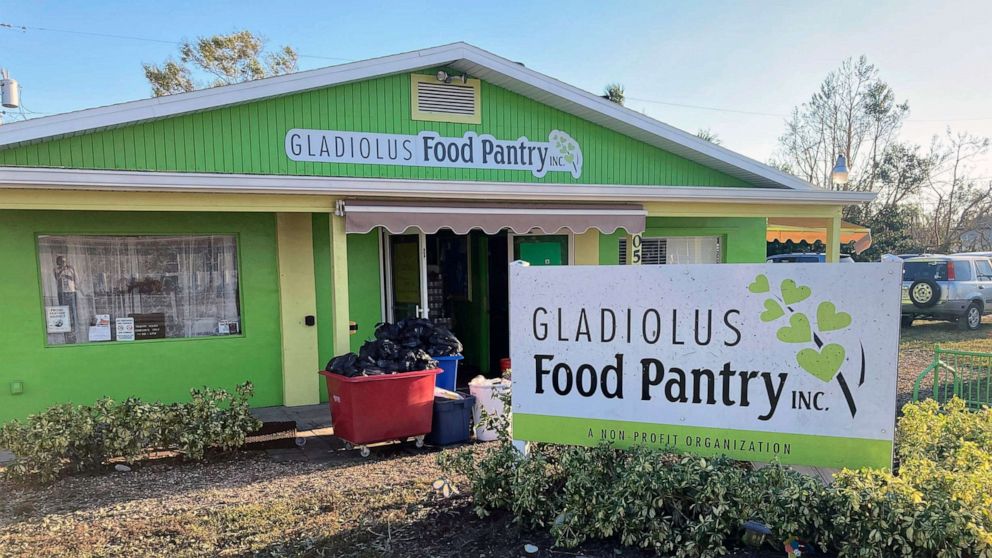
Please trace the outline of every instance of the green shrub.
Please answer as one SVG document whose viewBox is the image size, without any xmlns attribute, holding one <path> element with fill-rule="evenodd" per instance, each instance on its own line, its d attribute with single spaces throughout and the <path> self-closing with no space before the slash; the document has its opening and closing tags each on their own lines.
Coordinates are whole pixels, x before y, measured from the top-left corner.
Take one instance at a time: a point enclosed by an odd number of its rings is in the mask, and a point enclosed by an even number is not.
<svg viewBox="0 0 992 558">
<path fill-rule="evenodd" d="M 955 399 L 941 407 L 931 400 L 905 406 L 897 429 L 900 464 L 898 476 L 882 471 L 845 471 L 835 477 L 830 494 L 829 506 L 835 522 L 833 542 L 843 556 L 867 558 L 882 555 L 917 557 L 992 557 L 992 410 L 968 411 L 963 400 Z"/>
<path fill-rule="evenodd" d="M 253 392 L 250 382 L 239 386 L 233 395 L 224 390 L 206 388 L 191 390 L 191 401 L 186 403 L 146 403 L 131 397 L 119 403 L 105 397 L 90 405 L 61 404 L 21 421 L 16 420 L 0 426 L 0 446 L 10 449 L 17 458 L 2 471 L 8 478 L 48 483 L 66 472 L 74 473 L 98 470 L 113 458 L 133 463 L 154 450 L 175 450 L 188 459 L 201 460 L 208 448 L 232 449 L 242 445 L 247 434 L 261 425 L 249 414 L 248 402 Z"/>
<path fill-rule="evenodd" d="M 681 558 L 722 556 L 740 545 L 743 522 L 754 518 L 769 526 L 775 547 L 792 535 L 840 558 L 915 557 L 992 558 L 992 411 L 968 412 L 961 401 L 952 401 L 942 409 L 934 402 L 907 405 L 898 427 L 900 467 L 899 476 L 880 470 L 841 471 L 830 486 L 776 463 L 755 470 L 747 463 L 674 454 L 642 447 L 621 450 L 605 445 L 589 448 L 535 444 L 526 459 L 512 447 L 505 429 L 500 440 L 481 456 L 466 452 L 443 452 L 439 458 L 442 466 L 465 474 L 472 489 L 476 512 L 483 517 L 496 509 L 510 510 L 518 522 L 530 528 L 548 528 L 559 546 L 574 547 L 592 539 L 608 539 Z"/>
</svg>

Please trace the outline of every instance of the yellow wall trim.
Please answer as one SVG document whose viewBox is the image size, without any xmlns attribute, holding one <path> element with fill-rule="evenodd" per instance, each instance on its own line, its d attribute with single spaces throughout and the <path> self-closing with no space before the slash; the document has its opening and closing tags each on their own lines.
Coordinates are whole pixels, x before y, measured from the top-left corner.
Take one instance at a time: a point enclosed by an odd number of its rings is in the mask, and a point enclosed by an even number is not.
<svg viewBox="0 0 992 558">
<path fill-rule="evenodd" d="M 329 224 L 330 230 L 332 297 L 332 330 L 334 354 L 339 355 L 344 354 L 350 351 L 348 272 L 347 239 L 345 229 L 345 218 L 337 215 L 331 215 Z M 368 262 L 368 265 L 377 265 L 378 262 Z"/>
<path fill-rule="evenodd" d="M 733 203 L 667 202 L 648 202 L 643 205 L 649 217 L 817 217 L 830 218 L 839 217 L 842 209 L 841 205 L 766 204 Z"/>
<path fill-rule="evenodd" d="M 574 264 L 579 265 L 599 265 L 599 249 L 600 251 L 599 238 L 600 232 L 595 229 L 589 229 L 586 233 L 574 235 Z"/>
<path fill-rule="evenodd" d="M 278 213 L 276 217 L 278 253 L 283 374 L 283 401 L 286 406 L 306 405 L 319 403 L 318 358 L 317 327 L 305 325 L 305 317 L 309 315 L 316 316 L 316 298 L 311 215 L 302 213 Z"/>
<path fill-rule="evenodd" d="M 284 194 L 232 194 L 197 192 L 149 192 L 54 189 L 0 189 L 0 209 L 65 210 L 157 211 L 207 211 L 230 212 L 333 212 L 336 199 L 328 196 Z"/>
</svg>

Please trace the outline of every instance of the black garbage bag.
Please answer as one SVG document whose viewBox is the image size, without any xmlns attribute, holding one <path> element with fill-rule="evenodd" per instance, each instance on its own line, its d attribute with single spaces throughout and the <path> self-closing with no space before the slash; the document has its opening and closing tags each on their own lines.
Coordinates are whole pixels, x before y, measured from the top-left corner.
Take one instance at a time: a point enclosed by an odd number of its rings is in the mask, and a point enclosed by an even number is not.
<svg viewBox="0 0 992 558">
<path fill-rule="evenodd" d="M 350 377 L 361 375 L 374 375 L 398 373 L 436 368 L 438 364 L 434 357 L 458 355 L 462 352 L 463 346 L 454 334 L 444 327 L 436 326 L 428 319 L 420 318 L 410 318 L 394 323 L 380 323 L 376 325 L 373 338 L 366 341 L 360 348 L 358 354 L 350 353 L 336 357 L 329 362 L 327 367 L 328 371 Z"/>
<path fill-rule="evenodd" d="M 375 325 L 374 336 L 377 339 L 395 339 L 400 336 L 401 330 L 399 323 L 394 324 L 386 322 L 381 322 Z"/>
<path fill-rule="evenodd" d="M 354 353 L 347 353 L 333 358 L 332 358 L 325 367 L 327 371 L 348 377 L 353 377 L 361 374 L 361 369 L 358 365 L 359 357 Z"/>
<path fill-rule="evenodd" d="M 463 349 L 462 344 L 454 334 L 445 328 L 437 326 L 427 341 L 427 351 L 434 356 L 453 356 L 461 353 Z"/>
</svg>

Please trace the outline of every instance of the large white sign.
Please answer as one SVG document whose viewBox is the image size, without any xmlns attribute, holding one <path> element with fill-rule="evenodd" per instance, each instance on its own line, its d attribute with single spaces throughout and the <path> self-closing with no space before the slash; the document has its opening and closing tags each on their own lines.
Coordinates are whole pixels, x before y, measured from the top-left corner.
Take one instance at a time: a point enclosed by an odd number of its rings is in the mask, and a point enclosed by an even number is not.
<svg viewBox="0 0 992 558">
<path fill-rule="evenodd" d="M 469 168 L 531 171 L 535 177 L 541 177 L 550 172 L 569 172 L 575 179 L 581 176 L 583 161 L 580 145 L 564 131 L 552 130 L 546 141 L 534 141 L 524 137 L 513 140 L 500 140 L 490 135 L 467 132 L 461 137 L 445 137 L 431 131 L 423 131 L 416 135 L 301 129 L 291 129 L 286 133 L 285 148 L 287 156 L 293 161 L 458 168 Z"/>
<path fill-rule="evenodd" d="M 510 273 L 513 436 L 522 440 L 594 445 L 606 441 L 624 447 L 640 444 L 698 454 L 829 467 L 890 466 L 896 391 L 901 272 L 899 263 L 859 263 L 855 265 L 811 264 L 527 267 L 513 266 Z"/>
</svg>

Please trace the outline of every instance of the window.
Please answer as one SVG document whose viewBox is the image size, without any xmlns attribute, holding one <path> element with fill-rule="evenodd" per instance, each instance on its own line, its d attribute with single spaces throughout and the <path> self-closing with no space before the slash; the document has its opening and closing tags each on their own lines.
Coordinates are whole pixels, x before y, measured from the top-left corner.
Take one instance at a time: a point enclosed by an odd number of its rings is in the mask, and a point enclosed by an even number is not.
<svg viewBox="0 0 992 558">
<path fill-rule="evenodd" d="M 983 281 L 987 281 L 992 280 L 992 266 L 988 260 L 975 260 L 977 270 L 978 280 Z"/>
<path fill-rule="evenodd" d="M 722 262 L 720 250 L 720 237 L 714 236 L 697 237 L 641 237 L 641 264 L 651 265 L 666 264 L 717 263 Z M 621 238 L 619 242 L 619 262 L 622 266 L 628 263 L 628 255 L 627 238 Z"/>
<path fill-rule="evenodd" d="M 947 261 L 939 260 L 929 260 L 925 261 L 905 262 L 903 266 L 903 281 L 932 280 L 939 281 L 943 281 L 947 280 Z"/>
<path fill-rule="evenodd" d="M 38 237 L 38 243 L 47 340 L 52 345 L 113 341 L 136 341 L 159 338 L 182 338 L 239 334 L 241 329 L 236 237 L 231 235 L 140 236 L 61 236 L 43 235 Z"/>
<path fill-rule="evenodd" d="M 969 281 L 973 280 L 971 265 L 969 261 L 964 260 L 953 261 L 955 280 L 960 281 Z"/>
</svg>

